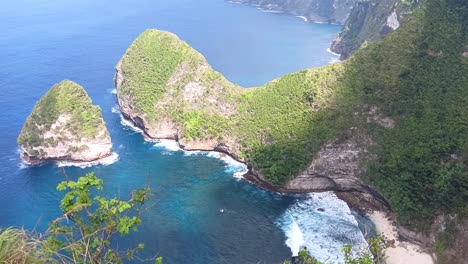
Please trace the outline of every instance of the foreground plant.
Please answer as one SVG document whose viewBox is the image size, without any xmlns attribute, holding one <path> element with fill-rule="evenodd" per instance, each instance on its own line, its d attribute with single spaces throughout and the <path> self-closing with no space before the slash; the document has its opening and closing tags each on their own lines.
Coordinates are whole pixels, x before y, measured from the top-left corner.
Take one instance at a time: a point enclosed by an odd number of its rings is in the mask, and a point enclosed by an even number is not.
<svg viewBox="0 0 468 264">
<path fill-rule="evenodd" d="M 342 252 L 344 253 L 344 264 L 383 264 L 386 257 L 385 254 L 385 250 L 388 245 L 387 241 L 385 237 L 381 235 L 378 236 L 370 239 L 369 238 L 367 246 L 358 251 L 353 251 L 353 248 L 350 244 L 342 248 Z M 303 249 L 299 252 L 299 256 L 291 261 L 284 261 L 283 264 L 335 264 L 332 262 L 322 262 L 318 261 L 315 257 L 311 256 L 307 249 Z M 342 264 L 340 263 L 336 263 L 337 264 Z"/>
<path fill-rule="evenodd" d="M 143 261 L 137 257 L 136 253 L 145 247 L 142 242 L 133 248 L 118 251 L 115 244 L 110 242 L 115 235 L 127 235 L 132 231 L 136 231 L 141 222 L 140 216 L 144 205 L 150 196 L 150 189 L 147 187 L 133 191 L 129 200 L 107 199 L 94 193 L 102 189 L 103 181 L 93 173 L 89 173 L 73 181 L 69 180 L 61 182 L 57 187 L 58 192 L 68 190 L 59 204 L 64 214 L 52 222 L 44 235 L 31 233 L 22 229 L 15 228 L 0 230 L 0 263 L 4 264 L 31 263 L 81 263 L 85 264 L 121 263 L 125 260 L 136 259 Z M 162 258 L 153 258 L 156 264 L 162 264 Z"/>
<path fill-rule="evenodd" d="M 126 201 L 115 199 L 107 199 L 98 195 L 92 196 L 93 189 L 102 190 L 102 180 L 96 177 L 94 173 L 89 173 L 75 181 L 63 181 L 57 186 L 57 190 L 62 191 L 68 190 L 61 202 L 60 207 L 64 214 L 52 222 L 47 231 L 48 235 L 46 242 L 48 248 L 56 250 L 62 257 L 74 263 L 122 263 L 122 258 L 133 259 L 138 250 L 144 248 L 144 244 L 139 244 L 134 248 L 123 251 L 116 250 L 111 244 L 111 238 L 117 234 L 126 235 L 133 231 L 137 231 L 137 227 L 141 222 L 140 217 L 143 205 L 149 197 L 150 191 L 148 187 L 134 191 L 130 199 Z"/>
</svg>

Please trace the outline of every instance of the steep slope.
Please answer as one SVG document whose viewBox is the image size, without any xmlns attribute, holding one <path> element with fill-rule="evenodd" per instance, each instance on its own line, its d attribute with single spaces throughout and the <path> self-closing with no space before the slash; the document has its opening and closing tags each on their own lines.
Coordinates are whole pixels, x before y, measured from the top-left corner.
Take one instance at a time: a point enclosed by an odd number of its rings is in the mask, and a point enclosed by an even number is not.
<svg viewBox="0 0 468 264">
<path fill-rule="evenodd" d="M 282 0 L 232 0 L 232 2 L 245 3 L 257 5 L 265 9 L 284 12 L 292 15 L 305 17 L 308 21 L 344 24 L 353 6 L 359 0 L 290 0 L 286 1 Z"/>
<path fill-rule="evenodd" d="M 349 191 L 365 193 L 379 199 L 378 193 L 368 187 L 370 183 L 383 193 L 404 225 L 431 235 L 423 241 L 430 246 L 435 244 L 439 258 L 456 263 L 467 254 L 446 237 L 456 237 L 459 244 L 467 242 L 462 230 L 466 230 L 463 220 L 468 210 L 468 177 L 467 172 L 468 120 L 468 3 L 462 0 L 429 0 L 405 24 L 376 44 L 370 44 L 342 63 L 287 75 L 258 88 L 243 90 L 227 81 L 208 66 L 202 56 L 171 34 L 153 30 L 143 33 L 131 46 L 118 65 L 116 79 L 119 101 L 123 113 L 129 117 L 151 137 L 169 136 L 191 149 L 214 149 L 227 152 L 248 163 L 256 183 L 274 186 L 278 190 L 301 191 L 324 190 Z M 168 126 L 170 133 L 162 133 Z"/>
<path fill-rule="evenodd" d="M 400 27 L 408 18 L 414 10 L 418 9 L 426 0 L 413 1 L 401 0 L 372 0 L 370 1 L 358 1 L 353 8 L 342 30 L 336 40 L 332 43 L 331 48 L 333 52 L 341 54 L 341 58 L 344 59 L 348 57 L 363 46 L 376 41 Z"/>
<path fill-rule="evenodd" d="M 23 153 L 23 158 L 30 163 L 37 163 L 45 161 L 55 161 L 59 160 L 74 161 L 94 161 L 110 155 L 112 147 L 110 136 L 108 132 L 99 107 L 93 105 L 91 100 L 84 89 L 76 83 L 65 80 L 55 85 L 38 101 L 24 125 L 18 138 L 18 143 Z"/>
</svg>

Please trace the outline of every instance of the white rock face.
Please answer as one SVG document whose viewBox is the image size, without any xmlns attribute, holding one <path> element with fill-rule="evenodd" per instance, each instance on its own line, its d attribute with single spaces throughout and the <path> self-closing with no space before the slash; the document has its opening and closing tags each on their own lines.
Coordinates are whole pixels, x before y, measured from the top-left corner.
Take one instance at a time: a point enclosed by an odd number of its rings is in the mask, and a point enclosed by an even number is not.
<svg viewBox="0 0 468 264">
<path fill-rule="evenodd" d="M 400 27 L 400 23 L 398 19 L 398 15 L 397 15 L 396 11 L 393 11 L 387 18 L 387 26 L 394 30 L 395 30 Z"/>
<path fill-rule="evenodd" d="M 112 154 L 112 146 L 111 139 L 107 131 L 108 130 L 100 130 L 97 135 L 92 138 L 85 138 L 72 131 L 68 128 L 67 124 L 72 118 L 70 114 L 61 114 L 57 119 L 43 135 L 44 141 L 54 142 L 56 143 L 34 147 L 27 150 L 24 146 L 20 146 L 24 154 L 25 160 L 29 162 L 34 163 L 44 160 L 56 160 L 79 161 L 83 161 L 85 162 L 99 160 Z M 41 154 L 37 155 L 32 154 L 36 151 Z"/>
</svg>

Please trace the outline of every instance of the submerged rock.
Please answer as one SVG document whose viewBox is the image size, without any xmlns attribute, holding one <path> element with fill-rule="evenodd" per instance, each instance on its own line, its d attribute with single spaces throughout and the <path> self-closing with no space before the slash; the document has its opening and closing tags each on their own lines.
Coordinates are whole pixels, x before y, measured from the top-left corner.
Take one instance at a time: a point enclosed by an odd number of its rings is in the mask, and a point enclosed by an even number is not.
<svg viewBox="0 0 468 264">
<path fill-rule="evenodd" d="M 112 154 L 112 145 L 110 136 L 103 119 L 100 108 L 94 105 L 85 90 L 79 85 L 71 81 L 65 80 L 53 86 L 36 104 L 30 115 L 27 119 L 18 138 L 18 144 L 21 149 L 23 158 L 26 162 L 35 164 L 46 161 L 71 161 L 84 162 L 95 161 L 108 156 Z"/>
</svg>

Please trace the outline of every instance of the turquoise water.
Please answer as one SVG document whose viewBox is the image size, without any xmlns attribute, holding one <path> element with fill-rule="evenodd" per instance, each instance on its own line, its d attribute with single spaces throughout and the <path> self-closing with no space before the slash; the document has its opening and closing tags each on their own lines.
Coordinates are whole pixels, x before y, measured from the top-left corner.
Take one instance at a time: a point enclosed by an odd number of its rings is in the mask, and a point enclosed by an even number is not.
<svg viewBox="0 0 468 264">
<path fill-rule="evenodd" d="M 234 172 L 243 169 L 237 164 L 228 163 L 203 153 L 193 154 L 169 150 L 162 145 L 144 141 L 140 134 L 123 125 L 117 110 L 113 84 L 114 66 L 137 35 L 149 27 L 173 31 L 202 53 L 212 66 L 232 81 L 247 87 L 260 85 L 283 74 L 314 66 L 325 65 L 336 58 L 325 50 L 341 28 L 330 25 L 306 24 L 298 18 L 278 14 L 264 13 L 251 7 L 217 0 L 194 1 L 184 0 L 151 1 L 109 0 L 51 0 L 47 1 L 17 0 L 0 4 L 0 90 L 0 204 L 0 227 L 19 226 L 43 231 L 49 222 L 60 214 L 58 204 L 62 194 L 55 191 L 55 185 L 64 179 L 64 172 L 74 178 L 92 170 L 104 180 L 105 195 L 127 198 L 129 192 L 149 182 L 154 193 L 139 232 L 116 241 L 121 247 L 143 241 L 147 244 L 143 256 L 162 255 L 167 263 L 278 263 L 289 257 L 298 245 L 306 244 L 322 259 L 337 259 L 336 249 L 347 243 L 362 244 L 363 239 L 356 222 L 346 205 L 331 194 L 284 196 L 264 191 L 233 177 Z M 118 160 L 110 165 L 85 168 L 73 167 L 59 167 L 53 164 L 31 167 L 21 164 L 16 141 L 22 125 L 37 100 L 54 84 L 63 79 L 70 79 L 84 86 L 96 104 L 100 105 L 111 135 Z"/>
</svg>

